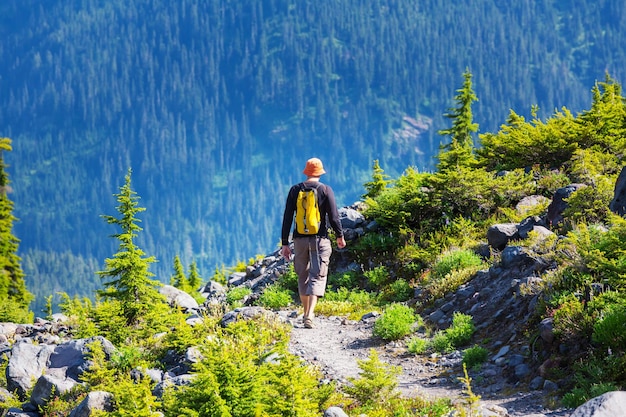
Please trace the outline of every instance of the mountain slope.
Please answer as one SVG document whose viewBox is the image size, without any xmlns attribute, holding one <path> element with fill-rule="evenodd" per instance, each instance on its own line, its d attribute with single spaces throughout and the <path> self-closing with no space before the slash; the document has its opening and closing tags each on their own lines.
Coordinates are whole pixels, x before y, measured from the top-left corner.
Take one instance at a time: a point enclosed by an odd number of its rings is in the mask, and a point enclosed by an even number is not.
<svg viewBox="0 0 626 417">
<path fill-rule="evenodd" d="M 574 5 L 563 1 L 511 2 L 503 5 L 491 0 L 448 2 L 379 1 L 313 2 L 270 0 L 255 2 L 133 0 L 48 2 L 8 0 L 0 5 L 0 33 L 5 41 L 0 48 L 0 132 L 14 141 L 14 152 L 6 157 L 15 192 L 17 226 L 30 287 L 40 297 L 59 290 L 89 294 L 98 281 L 94 274 L 74 272 L 77 264 L 99 265 L 116 250 L 107 236 L 114 233 L 99 216 L 114 212 L 114 197 L 128 168 L 133 168 L 133 182 L 145 208 L 140 239 L 144 250 L 160 259 L 155 271 L 160 280 L 168 281 L 173 257 L 178 253 L 186 266 L 195 259 L 206 279 L 216 267 L 265 252 L 276 245 L 284 195 L 290 183 L 300 180 L 303 161 L 314 155 L 323 159 L 329 173 L 325 179 L 336 189 L 341 205 L 358 199 L 375 158 L 388 173 L 396 175 L 410 165 L 430 170 L 440 142 L 437 130 L 447 127 L 443 118 L 466 67 L 472 72 L 479 101 L 473 109 L 481 132 L 495 130 L 506 118 L 509 108 L 526 115 L 535 103 L 543 116 L 564 105 L 576 112 L 587 105 L 592 84 L 608 70 L 617 80 L 624 79 L 625 12 L 618 0 L 588 1 Z M 406 127 L 412 119 L 422 122 L 417 134 Z M 42 278 L 61 270 L 54 285 Z"/>
</svg>

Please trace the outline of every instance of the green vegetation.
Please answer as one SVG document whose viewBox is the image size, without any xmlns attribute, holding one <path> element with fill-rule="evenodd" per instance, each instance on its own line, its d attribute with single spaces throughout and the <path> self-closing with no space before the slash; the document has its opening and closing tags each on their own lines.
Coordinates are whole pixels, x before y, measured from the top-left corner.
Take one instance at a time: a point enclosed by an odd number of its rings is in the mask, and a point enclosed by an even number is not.
<svg viewBox="0 0 626 417">
<path fill-rule="evenodd" d="M 265 288 L 258 301 L 259 305 L 271 309 L 279 309 L 284 308 L 288 306 L 293 303 L 294 299 L 294 295 L 292 291 L 282 288 L 278 285 L 271 285 Z"/>
<path fill-rule="evenodd" d="M 389 305 L 381 316 L 376 321 L 374 325 L 373 334 L 385 340 L 396 340 L 406 336 L 411 333 L 418 316 L 415 315 L 413 310 L 409 307 L 398 303 L 394 303 Z"/>
<path fill-rule="evenodd" d="M 11 190 L 10 183 L 4 160 L 4 152 L 12 151 L 11 140 L 7 138 L 0 138 L 0 321 L 12 321 L 20 323 L 27 323 L 33 321 L 33 315 L 29 310 L 29 305 L 34 296 L 27 290 L 21 265 L 21 258 L 17 255 L 19 241 L 13 233 L 13 225 L 16 219 L 13 213 L 13 202 L 9 199 L 8 195 Z"/>
<path fill-rule="evenodd" d="M 463 351 L 463 357 L 462 361 L 468 368 L 473 369 L 480 366 L 488 360 L 489 351 L 485 348 L 481 346 L 473 346 Z"/>
<path fill-rule="evenodd" d="M 453 137 L 451 144 L 440 149 L 440 170 L 428 174 L 409 167 L 401 177 L 370 189 L 365 215 L 378 223 L 379 229 L 365 234 L 345 251 L 360 270 L 330 276 L 328 295 L 318 303 L 320 314 L 355 314 L 376 309 L 384 311 L 374 324 L 373 335 L 385 340 L 408 338 L 418 326 L 425 327 L 418 314 L 472 278 L 478 270 L 498 263 L 497 254 L 485 260 L 476 254 L 488 225 L 519 217 L 515 204 L 528 195 L 550 195 L 556 187 L 576 180 L 586 185 L 571 195 L 563 220 L 550 225 L 557 236 L 542 241 L 536 233 L 517 243 L 534 256 L 549 259 L 552 266 L 542 277 L 542 292 L 533 321 L 553 316 L 557 345 L 572 346 L 572 355 L 555 349 L 549 353 L 558 356 L 560 367 L 548 371 L 562 377 L 565 404 L 573 406 L 609 389 L 622 389 L 626 370 L 626 332 L 623 325 L 626 315 L 626 219 L 605 209 L 626 154 L 626 102 L 621 94 L 621 86 L 609 77 L 594 87 L 592 109 L 575 116 L 564 110 L 544 122 L 534 118 L 530 123 L 513 113 L 498 133 L 479 135 L 482 147 L 474 147 L 464 135 L 473 132 L 469 105 L 474 100 L 468 71 L 458 97 L 459 109 L 451 111 L 452 127 L 441 132 Z M 119 217 L 104 216 L 107 222 L 122 229 L 112 236 L 119 242 L 119 251 L 105 261 L 105 269 L 99 273 L 105 281 L 96 301 L 62 294 L 61 310 L 69 316 L 78 337 L 103 336 L 122 348 L 112 361 L 103 361 L 96 346 L 91 350 L 95 366 L 85 377 L 85 389 L 104 389 L 115 395 L 116 415 L 223 415 L 248 415 L 275 412 L 279 415 L 317 415 L 323 407 L 341 402 L 369 415 L 406 415 L 409 409 L 439 417 L 449 411 L 449 405 L 401 398 L 396 394 L 395 368 L 382 363 L 374 350 L 368 361 L 360 362 L 362 375 L 343 390 L 319 385 L 320 375 L 287 352 L 288 326 L 265 318 L 236 322 L 226 327 L 219 326 L 220 314 L 208 312 L 201 324 L 189 325 L 180 311 L 167 305 L 156 290 L 160 282 L 151 279 L 148 267 L 155 260 L 137 247 L 139 213 L 143 211 L 131 186 L 130 169 L 117 196 Z M 157 366 L 168 351 L 184 352 L 191 347 L 198 348 L 203 358 L 194 369 L 195 378 L 189 385 L 170 389 L 161 404 L 155 401 L 148 378 L 132 379 L 130 370 Z M 407 345 L 412 353 L 447 352 L 470 345 L 477 329 L 471 316 L 456 311 L 448 328 L 408 339 Z M 289 270 L 281 280 L 264 290 L 258 304 L 275 310 L 293 304 L 294 272 Z M 480 365 L 488 352 L 476 345 L 464 350 L 465 377 L 460 380 L 468 390 L 470 410 L 475 404 L 467 369 Z M 181 262 L 174 261 L 173 283 L 186 286 Z M 401 302 L 416 289 L 422 294 L 410 303 Z M 62 402 L 52 402 L 50 412 L 67 409 Z M 82 393 L 74 393 L 61 401 L 75 402 Z M 373 183 L 379 183 L 381 173 L 375 164 Z M 229 295 L 235 305 L 241 295 L 232 290 Z M 157 332 L 165 334 L 158 342 L 152 338 Z M 223 281 L 227 269 L 215 272 Z"/>
<path fill-rule="evenodd" d="M 529 120 L 531 103 L 537 105 L 536 117 L 545 118 L 565 104 L 575 113 L 588 104 L 588 90 L 607 68 L 619 79 L 625 79 L 626 57 L 622 7 L 617 0 L 483 2 L 479 8 L 474 0 L 458 0 L 444 7 L 436 0 L 399 0 L 394 2 L 347 0 L 336 2 L 287 0 L 174 2 L 164 0 L 48 1 L 35 8 L 29 1 L 8 0 L 0 2 L 3 43 L 0 49 L 0 136 L 12 136 L 11 174 L 16 190 L 16 228 L 27 286 L 36 294 L 35 311 L 43 309 L 44 297 L 60 289 L 73 295 L 92 297 L 100 283 L 93 273 L 111 251 L 105 237 L 110 230 L 96 218 L 114 204 L 111 195 L 129 165 L 133 167 L 135 185 L 144 197 L 146 227 L 139 245 L 160 261 L 152 265 L 156 280 L 168 283 L 172 260 L 177 253 L 186 267 L 193 259 L 207 279 L 221 262 L 232 266 L 244 254 L 267 253 L 279 237 L 277 215 L 289 185 L 299 176 L 306 156 L 294 150 L 315 149 L 324 162 L 341 205 L 350 204 L 370 190 L 362 187 L 374 160 L 394 179 L 409 165 L 422 172 L 435 169 L 441 138 L 436 132 L 448 129 L 446 109 L 457 106 L 453 97 L 469 68 L 479 101 L 473 101 L 472 116 L 483 132 L 496 131 L 512 109 Z M 526 143 L 513 152 L 494 152 L 488 160 L 503 167 L 516 159 L 530 167 L 545 155 L 526 151 Z M 553 150 L 562 143 L 555 126 L 546 123 L 553 141 L 531 149 Z M 620 127 L 608 114 L 597 121 L 615 139 Z M 605 104 L 600 102 L 588 119 L 605 112 Z M 593 130 L 580 130 L 587 143 L 594 140 Z M 533 140 L 520 130 L 516 138 Z M 253 194 L 255 203 L 241 205 Z"/>
</svg>

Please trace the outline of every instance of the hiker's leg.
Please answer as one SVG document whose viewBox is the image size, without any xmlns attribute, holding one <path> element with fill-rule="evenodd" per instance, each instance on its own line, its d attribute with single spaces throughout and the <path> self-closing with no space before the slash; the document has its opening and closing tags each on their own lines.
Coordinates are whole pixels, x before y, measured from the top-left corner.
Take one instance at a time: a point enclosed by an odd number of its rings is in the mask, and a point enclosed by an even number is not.
<svg viewBox="0 0 626 417">
<path fill-rule="evenodd" d="M 298 277 L 298 291 L 305 315 L 309 307 L 309 297 L 307 294 L 307 289 L 309 278 L 310 260 L 309 245 L 308 238 L 294 238 L 294 270 Z"/>
<path fill-rule="evenodd" d="M 309 307 L 307 311 L 308 316 L 313 317 L 316 304 L 319 297 L 323 297 L 325 294 L 330 256 L 332 251 L 332 247 L 329 239 L 326 238 L 316 239 L 316 244 L 310 248 L 311 255 L 310 258 L 309 283 L 307 287 L 307 294 L 310 294 Z"/>
</svg>

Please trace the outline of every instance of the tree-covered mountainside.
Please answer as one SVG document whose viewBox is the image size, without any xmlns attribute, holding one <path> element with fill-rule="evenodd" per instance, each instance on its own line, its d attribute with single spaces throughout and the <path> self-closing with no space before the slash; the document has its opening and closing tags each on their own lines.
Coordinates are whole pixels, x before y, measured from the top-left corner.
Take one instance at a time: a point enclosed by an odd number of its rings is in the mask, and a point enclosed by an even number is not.
<svg viewBox="0 0 626 417">
<path fill-rule="evenodd" d="M 393 176 L 412 165 L 423 171 L 434 168 L 441 137 L 436 133 L 447 126 L 444 116 L 467 68 L 471 71 L 478 102 L 473 105 L 479 132 L 495 131 L 507 118 L 510 109 L 527 116 L 534 104 L 544 118 L 563 105 L 576 112 L 588 106 L 591 86 L 607 71 L 618 80 L 625 79 L 626 14 L 621 0 L 562 1 L 558 0 L 498 2 L 494 0 L 329 2 L 285 0 L 234 1 L 92 0 L 59 1 L 5 0 L 0 5 L 0 136 L 12 138 L 14 151 L 6 159 L 13 183 L 17 234 L 29 289 L 40 298 L 59 290 L 90 295 L 100 282 L 95 273 L 115 250 L 107 236 L 114 232 L 101 217 L 115 210 L 115 193 L 129 167 L 143 207 L 141 246 L 160 261 L 152 266 L 159 280 L 168 282 L 176 254 L 186 267 L 195 261 L 205 279 L 222 263 L 229 264 L 272 249 L 277 244 L 285 192 L 298 179 L 306 158 L 320 156 L 341 204 L 350 204 L 359 197 L 375 158 Z"/>
</svg>

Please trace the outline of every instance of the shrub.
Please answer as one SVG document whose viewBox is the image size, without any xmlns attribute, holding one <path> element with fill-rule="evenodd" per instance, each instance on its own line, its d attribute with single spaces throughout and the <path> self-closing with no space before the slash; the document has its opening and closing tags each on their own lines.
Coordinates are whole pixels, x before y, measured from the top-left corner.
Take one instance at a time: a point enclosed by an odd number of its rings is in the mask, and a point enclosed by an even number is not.
<svg viewBox="0 0 626 417">
<path fill-rule="evenodd" d="M 397 340 L 411 333 L 412 327 L 416 319 L 416 316 L 411 308 L 401 304 L 395 303 L 389 305 L 381 316 L 377 320 L 374 325 L 373 333 L 374 335 L 386 340 Z"/>
<path fill-rule="evenodd" d="M 251 288 L 245 287 L 235 287 L 229 290 L 226 295 L 226 301 L 232 306 L 234 303 L 242 301 L 248 295 L 252 294 Z"/>
<path fill-rule="evenodd" d="M 348 288 L 353 288 L 357 286 L 358 276 L 356 272 L 350 271 L 350 272 L 330 274 L 328 277 L 328 285 L 334 288 L 339 288 L 343 287 Z M 296 278 L 297 281 L 297 275 Z"/>
<path fill-rule="evenodd" d="M 452 325 L 444 331 L 440 331 L 435 334 L 432 341 L 433 349 L 439 352 L 450 352 L 455 349 L 466 344 L 470 341 L 475 329 L 472 317 L 459 312 L 454 312 Z"/>
<path fill-rule="evenodd" d="M 427 350 L 429 345 L 429 341 L 420 337 L 414 337 L 409 340 L 407 346 L 408 352 L 418 355 L 423 354 Z"/>
<path fill-rule="evenodd" d="M 334 315 L 347 316 L 351 319 L 358 319 L 363 315 L 372 310 L 376 304 L 376 298 L 373 294 L 360 290 L 349 290 L 342 287 L 335 291 L 327 291 L 326 295 L 318 301 L 316 310 L 319 314 L 329 316 Z"/>
<path fill-rule="evenodd" d="M 381 299 L 388 302 L 403 302 L 409 300 L 413 294 L 413 290 L 409 283 L 405 280 L 401 279 L 397 279 L 397 280 L 388 285 L 382 290 Z"/>
<path fill-rule="evenodd" d="M 278 283 L 282 288 L 292 291 L 297 294 L 298 290 L 298 277 L 294 269 L 293 263 L 290 263 L 288 268 L 286 272 L 279 278 Z"/>
<path fill-rule="evenodd" d="M 471 267 L 481 266 L 483 262 L 477 254 L 470 250 L 454 250 L 442 255 L 436 262 L 432 269 L 438 278 L 445 278 L 450 273 L 455 270 L 460 270 Z"/>
<path fill-rule="evenodd" d="M 453 351 L 454 347 L 444 331 L 437 331 L 433 337 L 432 342 L 432 346 L 434 350 L 438 352 L 445 353 Z"/>
<path fill-rule="evenodd" d="M 374 404 L 378 405 L 386 403 L 400 395 L 396 390 L 397 384 L 396 377 L 401 373 L 401 368 L 381 362 L 375 349 L 371 349 L 367 360 L 358 360 L 358 365 L 361 370 L 359 378 L 348 378 L 352 385 L 345 388 L 346 393 L 352 396 L 362 405 Z"/>
<path fill-rule="evenodd" d="M 626 346 L 626 307 L 623 305 L 612 305 L 604 312 L 604 316 L 594 324 L 593 331 L 592 340 L 606 349 L 610 350 L 615 353 L 623 353 Z"/>
<path fill-rule="evenodd" d="M 470 369 L 478 366 L 482 364 L 487 361 L 488 357 L 488 350 L 480 346 L 474 346 L 467 349 L 463 352 L 463 357 L 462 362 Z"/>
<path fill-rule="evenodd" d="M 464 314 L 456 311 L 453 316 L 453 321 L 451 326 L 446 331 L 446 335 L 449 339 L 452 345 L 457 348 L 467 344 L 470 342 L 471 338 L 475 331 L 475 327 L 472 316 Z"/>
<path fill-rule="evenodd" d="M 564 296 L 558 308 L 554 313 L 554 319 L 553 323 L 555 335 L 563 341 L 575 338 L 587 338 L 590 334 L 592 330 L 592 318 L 588 316 L 585 311 L 585 307 L 581 301 L 573 294 L 569 294 L 568 296 Z"/>
<path fill-rule="evenodd" d="M 389 281 L 390 277 L 389 273 L 384 266 L 378 266 L 371 270 L 363 272 L 366 278 L 368 283 L 372 288 L 376 288 L 380 287 Z"/>
<path fill-rule="evenodd" d="M 284 308 L 292 304 L 293 300 L 293 296 L 291 291 L 284 289 L 277 285 L 271 285 L 266 288 L 260 296 L 258 302 L 263 307 L 271 309 L 279 309 Z"/>
</svg>

